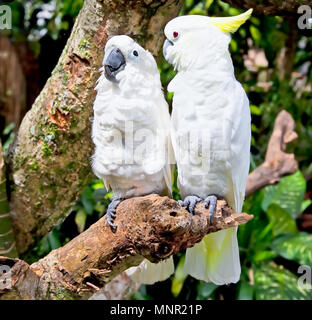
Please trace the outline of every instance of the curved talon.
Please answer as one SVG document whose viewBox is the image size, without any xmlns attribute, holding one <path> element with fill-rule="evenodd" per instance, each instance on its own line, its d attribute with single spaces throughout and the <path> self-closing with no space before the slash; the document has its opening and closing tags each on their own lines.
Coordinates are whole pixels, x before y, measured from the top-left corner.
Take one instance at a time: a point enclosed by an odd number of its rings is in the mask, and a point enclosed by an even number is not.
<svg viewBox="0 0 312 320">
<path fill-rule="evenodd" d="M 122 200 L 123 199 L 113 199 L 109 205 L 107 209 L 106 215 L 106 219 L 111 228 L 115 229 L 118 227 L 113 222 L 116 217 L 116 210 L 118 206 Z"/>
<path fill-rule="evenodd" d="M 194 210 L 197 203 L 202 201 L 203 200 L 199 197 L 195 196 L 187 196 L 184 200 L 184 201 L 179 200 L 179 204 L 184 207 L 187 207 L 187 210 L 192 214 L 194 214 Z"/>
<path fill-rule="evenodd" d="M 211 222 L 214 214 L 217 202 L 218 196 L 213 194 L 211 194 L 204 200 L 205 208 L 208 208 L 209 206 L 209 222 Z"/>
<path fill-rule="evenodd" d="M 117 227 L 118 226 L 113 223 L 113 219 L 111 218 L 109 217 L 111 216 L 106 216 L 106 219 L 111 228 L 116 229 Z"/>
</svg>

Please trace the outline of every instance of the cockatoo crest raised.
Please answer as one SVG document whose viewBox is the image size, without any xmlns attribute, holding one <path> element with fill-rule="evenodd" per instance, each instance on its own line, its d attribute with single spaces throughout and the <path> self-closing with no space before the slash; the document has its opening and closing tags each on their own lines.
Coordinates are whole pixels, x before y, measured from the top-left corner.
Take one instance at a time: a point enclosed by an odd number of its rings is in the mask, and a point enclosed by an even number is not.
<svg viewBox="0 0 312 320">
<path fill-rule="evenodd" d="M 202 67 L 196 62 L 201 56 L 207 60 L 200 63 L 210 63 L 217 60 L 220 56 L 225 54 L 228 50 L 228 45 L 231 39 L 230 33 L 234 32 L 251 16 L 252 8 L 246 12 L 240 15 L 232 17 L 210 17 L 198 15 L 194 15 L 180 16 L 170 21 L 166 26 L 164 30 L 167 40 L 165 41 L 163 53 L 165 58 L 178 70 L 193 67 Z M 200 54 L 204 51 L 204 55 Z"/>
<path fill-rule="evenodd" d="M 179 203 L 193 213 L 198 202 L 202 201 L 209 210 L 211 219 L 213 218 L 218 197 L 223 197 L 236 212 L 241 212 L 245 194 L 245 189 L 249 168 L 251 131 L 249 101 L 240 83 L 235 79 L 233 63 L 229 51 L 230 33 L 236 31 L 249 17 L 252 11 L 252 9 L 236 17 L 216 18 L 194 15 L 180 16 L 168 22 L 164 31 L 167 38 L 163 47 L 163 53 L 166 60 L 173 65 L 178 72 L 167 88 L 169 92 L 173 92 L 173 103 L 171 137 L 178 169 L 178 186 L 183 200 Z M 186 255 L 184 268 L 187 273 L 200 280 L 211 281 L 218 285 L 234 283 L 239 280 L 241 271 L 237 238 L 237 228 L 230 228 L 205 236 L 202 241 L 186 251 Z"/>
</svg>

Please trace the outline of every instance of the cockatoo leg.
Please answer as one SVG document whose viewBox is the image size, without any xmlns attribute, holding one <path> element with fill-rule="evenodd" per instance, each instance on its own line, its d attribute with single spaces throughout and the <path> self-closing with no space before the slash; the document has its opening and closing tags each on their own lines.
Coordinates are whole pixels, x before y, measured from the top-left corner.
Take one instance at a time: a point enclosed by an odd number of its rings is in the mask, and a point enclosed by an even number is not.
<svg viewBox="0 0 312 320">
<path fill-rule="evenodd" d="M 117 227 L 113 222 L 116 217 L 116 210 L 118 206 L 123 199 L 118 198 L 114 198 L 109 205 L 107 209 L 106 218 L 106 219 L 108 223 L 113 229 L 117 228 Z"/>
<path fill-rule="evenodd" d="M 183 200 L 185 201 L 179 200 L 178 203 L 183 207 L 187 207 L 188 211 L 192 214 L 194 214 L 194 210 L 197 203 L 202 201 L 203 199 L 199 197 L 195 196 L 188 196 Z"/>
<path fill-rule="evenodd" d="M 209 219 L 210 223 L 214 214 L 217 202 L 217 200 L 223 198 L 219 196 L 214 194 L 211 194 L 204 200 L 205 208 L 209 208 Z"/>
</svg>

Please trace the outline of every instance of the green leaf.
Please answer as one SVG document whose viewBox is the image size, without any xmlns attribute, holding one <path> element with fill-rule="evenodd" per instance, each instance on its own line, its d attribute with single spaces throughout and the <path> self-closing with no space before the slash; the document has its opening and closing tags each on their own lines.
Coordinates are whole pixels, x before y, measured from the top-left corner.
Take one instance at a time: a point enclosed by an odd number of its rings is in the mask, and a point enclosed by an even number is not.
<svg viewBox="0 0 312 320">
<path fill-rule="evenodd" d="M 50 232 L 47 237 L 48 239 L 49 244 L 51 249 L 53 250 L 58 248 L 61 247 L 61 241 L 60 241 L 58 233 L 54 230 Z"/>
<path fill-rule="evenodd" d="M 239 290 L 237 300 L 253 300 L 254 290 L 254 286 L 246 282 L 241 282 L 239 288 Z"/>
<path fill-rule="evenodd" d="M 81 200 L 82 203 L 87 214 L 91 215 L 93 212 L 93 208 L 95 204 L 94 198 L 94 194 L 93 190 L 90 186 L 86 186 L 88 187 L 85 187 L 82 193 Z"/>
<path fill-rule="evenodd" d="M 236 39 L 232 39 L 230 43 L 230 47 L 232 52 L 236 52 L 238 49 L 238 45 L 236 41 L 234 40 Z"/>
<path fill-rule="evenodd" d="M 15 126 L 15 124 L 13 123 L 11 123 L 9 124 L 5 127 L 3 131 L 3 135 L 7 135 L 11 133 L 13 130 Z"/>
<path fill-rule="evenodd" d="M 184 6 L 185 5 L 186 7 L 190 7 L 193 6 L 194 2 L 194 0 L 185 0 Z"/>
<path fill-rule="evenodd" d="M 205 9 L 208 10 L 214 1 L 215 0 L 206 0 L 205 5 Z"/>
<path fill-rule="evenodd" d="M 141 285 L 139 289 L 131 298 L 133 300 L 152 300 L 152 297 L 147 294 L 146 285 Z"/>
<path fill-rule="evenodd" d="M 312 300 L 312 290 L 302 289 L 298 286 L 298 278 L 292 273 L 286 269 L 281 266 L 278 266 L 272 263 L 270 264 L 263 264 L 255 268 L 255 279 L 256 299 L 259 300 Z"/>
<path fill-rule="evenodd" d="M 274 241 L 272 245 L 273 250 L 277 252 L 281 256 L 286 259 L 295 261 L 302 265 L 308 265 L 312 266 L 312 235 L 302 232 L 294 236 L 285 236 Z"/>
<path fill-rule="evenodd" d="M 299 211 L 304 212 L 312 203 L 312 201 L 309 199 L 304 201 L 301 203 L 301 210 Z"/>
<path fill-rule="evenodd" d="M 213 283 L 200 281 L 199 283 L 198 281 L 197 292 L 197 300 L 207 300 L 218 287 L 218 286 Z"/>
<path fill-rule="evenodd" d="M 183 285 L 188 275 L 185 273 L 184 268 L 185 259 L 185 255 L 183 255 L 180 259 L 175 271 L 172 283 L 171 291 L 174 297 L 177 297 L 180 293 L 183 287 Z"/>
<path fill-rule="evenodd" d="M 274 251 L 270 250 L 264 250 L 256 253 L 253 258 L 253 261 L 258 262 L 266 260 L 271 260 L 276 257 L 276 253 Z"/>
<path fill-rule="evenodd" d="M 258 133 L 259 132 L 259 128 L 253 123 L 251 125 L 252 132 Z"/>
<path fill-rule="evenodd" d="M 255 105 L 251 104 L 250 107 L 251 114 L 257 115 L 261 115 L 261 111 L 260 108 Z"/>
<path fill-rule="evenodd" d="M 273 203 L 270 206 L 267 210 L 267 212 L 269 219 L 273 226 L 272 228 L 273 236 L 275 237 L 282 234 L 291 234 L 295 235 L 298 231 L 297 232 L 297 227 L 295 221 L 287 211 L 283 209 L 278 205 Z"/>
<path fill-rule="evenodd" d="M 240 14 L 241 13 L 240 10 L 236 9 L 237 8 L 230 7 L 228 12 L 230 16 L 235 16 Z"/>
<path fill-rule="evenodd" d="M 295 174 L 282 178 L 278 184 L 274 186 L 267 186 L 265 189 L 265 193 L 264 198 L 262 202 L 262 207 L 265 212 L 272 203 L 278 204 L 281 208 L 285 209 L 294 219 L 301 211 L 301 205 L 304 199 L 306 188 L 306 182 L 301 172 L 297 171 Z"/>
<path fill-rule="evenodd" d="M 87 214 L 84 209 L 81 209 L 76 213 L 75 218 L 75 222 L 77 226 L 79 234 L 80 233 L 82 233 L 84 231 L 87 217 Z"/>
<path fill-rule="evenodd" d="M 50 253 L 50 246 L 48 238 L 48 235 L 46 235 L 40 240 L 36 248 L 37 254 L 41 257 L 45 256 L 49 251 Z"/>
<path fill-rule="evenodd" d="M 197 7 L 193 9 L 188 13 L 191 15 L 206 15 L 206 11 L 202 8 L 201 7 Z"/>
<path fill-rule="evenodd" d="M 105 188 L 104 185 L 103 181 L 102 179 L 98 179 L 92 186 L 92 188 L 96 190 L 96 189 L 100 189 Z"/>
<path fill-rule="evenodd" d="M 252 25 L 250 27 L 250 32 L 252 37 L 255 42 L 255 43 L 257 46 L 260 42 L 261 38 L 261 34 L 259 30 L 259 29 Z"/>
</svg>

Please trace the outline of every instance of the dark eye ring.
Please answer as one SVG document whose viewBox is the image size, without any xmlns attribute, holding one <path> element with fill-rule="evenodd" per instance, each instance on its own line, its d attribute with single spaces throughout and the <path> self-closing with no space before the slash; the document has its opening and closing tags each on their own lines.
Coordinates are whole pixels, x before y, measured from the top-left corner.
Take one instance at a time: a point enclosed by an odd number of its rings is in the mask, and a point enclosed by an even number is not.
<svg viewBox="0 0 312 320">
<path fill-rule="evenodd" d="M 133 55 L 137 57 L 138 55 L 138 53 L 135 49 L 133 52 Z"/>
</svg>

